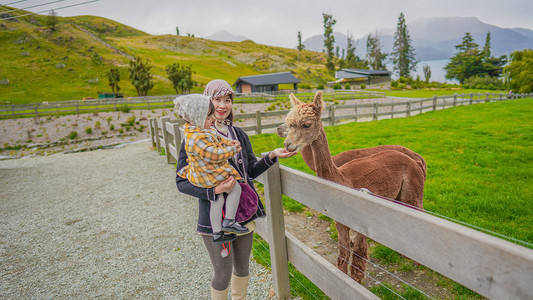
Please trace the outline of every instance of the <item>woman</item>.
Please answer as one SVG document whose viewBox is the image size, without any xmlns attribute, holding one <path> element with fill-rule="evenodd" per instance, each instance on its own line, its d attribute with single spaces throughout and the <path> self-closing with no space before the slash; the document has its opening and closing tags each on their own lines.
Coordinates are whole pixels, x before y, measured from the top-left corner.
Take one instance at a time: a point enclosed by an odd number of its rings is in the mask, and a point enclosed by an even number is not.
<svg viewBox="0 0 533 300">
<path fill-rule="evenodd" d="M 197 230 L 201 235 L 211 260 L 214 270 L 214 276 L 211 283 L 211 293 L 212 299 L 227 299 L 229 284 L 231 280 L 232 292 L 232 299 L 246 299 L 249 273 L 249 263 L 255 225 L 254 219 L 265 216 L 265 210 L 260 201 L 256 212 L 250 219 L 242 224 L 250 229 L 250 233 L 239 236 L 232 242 L 228 244 L 213 244 L 212 234 L 213 234 L 209 216 L 210 206 L 217 199 L 217 195 L 229 192 L 237 182 L 234 178 L 230 177 L 213 188 L 201 188 L 192 184 L 185 178 L 177 176 L 176 180 L 178 191 L 199 198 L 199 214 Z M 218 133 L 230 139 L 239 141 L 242 148 L 240 155 L 229 160 L 232 165 L 255 191 L 253 180 L 276 162 L 278 158 L 286 158 L 294 155 L 298 152 L 289 152 L 282 148 L 275 149 L 264 157 L 258 160 L 252 150 L 249 138 L 240 128 L 232 126 L 233 115 L 232 108 L 234 92 L 229 84 L 223 80 L 213 80 L 207 84 L 203 94 L 210 97 L 215 109 L 215 127 Z M 177 165 L 177 171 L 187 165 L 187 157 L 183 143 L 182 145 Z"/>
</svg>

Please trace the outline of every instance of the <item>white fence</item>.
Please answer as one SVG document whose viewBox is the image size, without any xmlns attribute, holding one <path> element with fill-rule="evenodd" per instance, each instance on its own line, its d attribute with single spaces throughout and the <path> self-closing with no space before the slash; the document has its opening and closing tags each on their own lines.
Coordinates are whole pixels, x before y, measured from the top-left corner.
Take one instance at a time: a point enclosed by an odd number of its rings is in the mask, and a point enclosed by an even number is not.
<svg viewBox="0 0 533 300">
<path fill-rule="evenodd" d="M 326 294 L 333 299 L 378 299 L 375 295 L 353 280 L 285 230 L 282 202 L 283 194 L 317 211 L 422 264 L 491 299 L 533 299 L 533 251 L 529 249 L 489 235 L 390 201 L 386 199 L 332 182 L 276 164 L 256 180 L 264 184 L 267 213 L 266 222 L 258 222 L 256 231 L 269 243 L 274 286 L 277 296 L 282 299 L 290 297 L 289 275 L 286 263 L 290 262 Z M 169 117 L 160 119 L 150 118 L 150 131 L 153 145 L 159 150 L 164 147 L 168 163 L 176 162 L 181 144 L 180 121 L 170 121 Z M 503 97 L 475 99 L 471 96 L 461 100 L 456 94 L 450 103 L 446 97 L 439 103 L 438 98 L 416 100 L 420 105 L 415 108 L 419 112 L 438 109 L 442 107 L 490 101 L 507 100 Z M 338 119 L 330 110 L 330 117 L 324 118 L 334 124 Z M 369 116 L 376 120 L 380 115 L 372 104 L 373 113 Z M 411 107 L 404 114 L 409 115 L 413 110 L 413 100 L 404 105 Z M 430 100 L 430 106 L 423 103 Z M 389 115 L 394 116 L 395 112 L 391 111 Z"/>
</svg>

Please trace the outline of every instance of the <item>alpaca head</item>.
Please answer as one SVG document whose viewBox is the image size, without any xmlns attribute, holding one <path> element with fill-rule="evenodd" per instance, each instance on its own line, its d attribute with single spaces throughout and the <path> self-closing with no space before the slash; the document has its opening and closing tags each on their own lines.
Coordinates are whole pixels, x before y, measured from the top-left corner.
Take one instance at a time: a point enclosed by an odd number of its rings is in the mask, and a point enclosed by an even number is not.
<svg viewBox="0 0 533 300">
<path fill-rule="evenodd" d="M 284 144 L 286 149 L 289 151 L 299 151 L 313 142 L 320 136 L 322 124 L 320 119 L 322 111 L 324 107 L 322 92 L 318 91 L 316 94 L 312 103 L 305 103 L 299 100 L 292 94 L 290 94 L 291 109 L 286 117 L 285 124 L 280 126 L 278 129 L 278 135 L 282 137 L 286 137 Z"/>
</svg>

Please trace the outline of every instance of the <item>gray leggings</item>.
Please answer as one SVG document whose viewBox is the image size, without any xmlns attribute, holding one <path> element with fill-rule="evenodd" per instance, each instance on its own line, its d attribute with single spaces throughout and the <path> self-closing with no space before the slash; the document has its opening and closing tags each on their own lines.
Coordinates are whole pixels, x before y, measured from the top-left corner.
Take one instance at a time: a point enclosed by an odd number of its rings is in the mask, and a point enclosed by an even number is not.
<svg viewBox="0 0 533 300">
<path fill-rule="evenodd" d="M 244 235 L 240 236 L 231 243 L 231 248 L 228 247 L 228 243 L 224 243 L 226 249 L 230 250 L 230 254 L 224 258 L 221 256 L 222 244 L 213 244 L 213 238 L 210 236 L 202 235 L 202 238 L 207 249 L 214 269 L 214 274 L 211 285 L 215 290 L 223 291 L 229 286 L 232 272 L 237 276 L 244 277 L 249 275 L 249 265 L 253 239 L 253 232 Z"/>
</svg>

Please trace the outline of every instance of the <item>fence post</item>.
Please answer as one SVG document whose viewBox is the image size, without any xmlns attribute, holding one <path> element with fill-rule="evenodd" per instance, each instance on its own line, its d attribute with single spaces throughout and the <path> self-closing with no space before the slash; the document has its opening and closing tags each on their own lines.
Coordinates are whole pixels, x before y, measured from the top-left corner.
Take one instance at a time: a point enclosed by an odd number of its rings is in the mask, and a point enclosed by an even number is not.
<svg viewBox="0 0 533 300">
<path fill-rule="evenodd" d="M 39 117 L 38 112 L 38 108 L 39 107 L 35 106 L 35 117 L 38 118 Z"/>
<path fill-rule="evenodd" d="M 411 115 L 411 101 L 408 101 L 407 106 L 407 113 L 406 117 L 410 117 Z"/>
<path fill-rule="evenodd" d="M 171 153 L 170 155 L 169 147 L 170 139 L 168 135 L 169 135 L 167 131 L 167 124 L 166 122 L 170 121 L 170 117 L 162 117 L 160 118 L 161 122 L 161 129 L 163 137 L 165 153 L 167 159 L 167 163 L 173 163 Z"/>
<path fill-rule="evenodd" d="M 256 134 L 260 134 L 262 133 L 261 126 L 261 112 L 262 111 L 258 110 L 256 112 Z"/>
<path fill-rule="evenodd" d="M 160 146 L 159 130 L 159 126 L 157 118 L 155 118 L 153 124 L 154 128 L 154 132 L 156 147 L 156 151 L 159 152 L 160 152 L 161 144 Z"/>
<path fill-rule="evenodd" d="M 329 109 L 330 126 L 335 126 L 336 121 L 335 120 L 335 106 L 334 104 L 330 104 Z"/>
<path fill-rule="evenodd" d="M 12 102 L 11 107 L 12 113 L 14 120 L 16 117 L 14 107 L 14 105 Z"/>
<path fill-rule="evenodd" d="M 377 117 L 378 109 L 377 102 L 374 102 L 373 105 L 373 121 L 377 121 L 378 115 Z"/>
<path fill-rule="evenodd" d="M 156 147 L 156 143 L 155 141 L 156 135 L 154 131 L 154 124 L 152 123 L 156 122 L 156 118 L 152 117 L 151 116 L 148 120 L 149 130 L 150 138 L 152 145 L 152 147 Z"/>
<path fill-rule="evenodd" d="M 454 97 L 453 100 L 453 106 L 456 107 L 457 105 L 457 93 L 455 93 L 453 97 Z"/>
<path fill-rule="evenodd" d="M 391 100 L 391 119 L 395 118 L 394 117 L 394 102 L 395 101 Z"/>
<path fill-rule="evenodd" d="M 288 258 L 283 211 L 279 162 L 277 162 L 264 173 L 264 190 L 267 218 L 267 222 L 268 234 L 270 238 L 270 247 L 271 263 L 274 289 L 278 298 L 285 299 L 290 297 L 290 287 L 288 267 Z M 269 153 L 262 153 L 263 158 Z"/>
<path fill-rule="evenodd" d="M 469 104 L 472 105 L 473 103 L 473 92 L 471 92 L 470 95 Z"/>
<path fill-rule="evenodd" d="M 354 109 L 355 113 L 354 122 L 358 122 L 358 106 L 359 105 L 355 104 L 355 108 Z"/>
<path fill-rule="evenodd" d="M 485 103 L 490 102 L 490 98 L 488 97 L 490 97 L 489 93 L 486 93 L 486 98 Z"/>
<path fill-rule="evenodd" d="M 177 163 L 181 147 L 182 138 L 181 137 L 180 127 L 181 123 L 174 123 L 172 125 L 174 136 L 174 143 L 176 151 L 176 155 L 175 159 Z"/>
<path fill-rule="evenodd" d="M 434 95 L 433 100 L 433 111 L 436 111 L 437 109 L 437 97 L 438 96 Z"/>
</svg>

